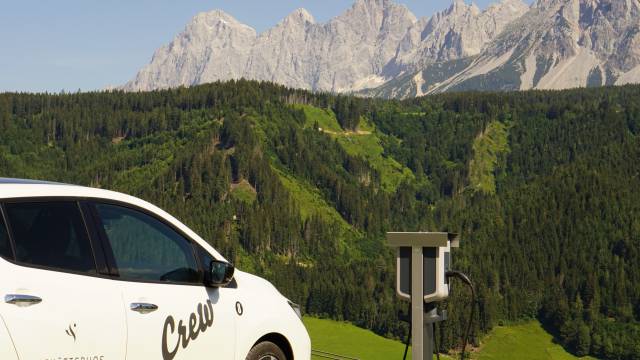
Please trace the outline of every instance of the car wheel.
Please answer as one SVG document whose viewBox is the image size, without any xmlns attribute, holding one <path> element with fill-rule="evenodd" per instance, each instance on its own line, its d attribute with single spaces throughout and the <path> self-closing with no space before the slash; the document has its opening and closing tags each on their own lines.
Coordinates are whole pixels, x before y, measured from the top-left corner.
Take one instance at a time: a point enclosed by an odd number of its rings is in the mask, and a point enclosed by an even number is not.
<svg viewBox="0 0 640 360">
<path fill-rule="evenodd" d="M 287 359 L 283 351 L 275 344 L 271 342 L 266 341 L 260 343 L 253 347 L 247 356 L 245 360 L 287 360 Z"/>
</svg>

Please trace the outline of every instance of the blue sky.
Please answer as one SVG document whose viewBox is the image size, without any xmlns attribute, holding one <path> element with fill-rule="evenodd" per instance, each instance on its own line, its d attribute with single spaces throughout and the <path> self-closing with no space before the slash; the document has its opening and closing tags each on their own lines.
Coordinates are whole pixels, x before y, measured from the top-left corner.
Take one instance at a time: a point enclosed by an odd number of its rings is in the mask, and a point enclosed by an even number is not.
<svg viewBox="0 0 640 360">
<path fill-rule="evenodd" d="M 51 92 L 101 89 L 106 86 L 122 84 L 134 76 L 138 69 L 148 63 L 155 49 L 171 40 L 196 13 L 215 9 L 222 9 L 260 32 L 274 25 L 296 8 L 304 7 L 312 13 L 317 21 L 326 21 L 350 7 L 353 1 L 349 0 L 114 0 L 2 0 L 0 15 L 0 92 L 8 91 Z M 450 5 L 450 0 L 396 0 L 406 5 L 418 16 L 427 16 Z M 477 5 L 483 8 L 494 1 L 488 0 L 476 0 Z"/>
</svg>

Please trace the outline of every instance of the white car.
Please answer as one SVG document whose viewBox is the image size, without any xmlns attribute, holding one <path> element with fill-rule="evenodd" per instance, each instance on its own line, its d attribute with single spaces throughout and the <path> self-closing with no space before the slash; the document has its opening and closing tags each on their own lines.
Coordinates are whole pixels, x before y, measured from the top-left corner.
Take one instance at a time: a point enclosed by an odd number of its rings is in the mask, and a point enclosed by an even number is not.
<svg viewBox="0 0 640 360">
<path fill-rule="evenodd" d="M 0 351 L 0 360 L 155 360 L 191 359 L 196 360 L 310 360 L 310 339 L 300 317 L 300 308 L 281 295 L 267 280 L 234 269 L 220 254 L 186 226 L 159 208 L 139 199 L 111 191 L 54 183 L 0 178 Z"/>
</svg>

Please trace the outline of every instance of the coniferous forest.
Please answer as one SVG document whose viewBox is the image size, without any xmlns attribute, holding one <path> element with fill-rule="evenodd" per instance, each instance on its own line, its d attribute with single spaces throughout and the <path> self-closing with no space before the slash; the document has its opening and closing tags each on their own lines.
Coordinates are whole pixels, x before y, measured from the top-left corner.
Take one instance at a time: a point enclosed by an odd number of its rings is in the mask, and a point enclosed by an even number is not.
<svg viewBox="0 0 640 360">
<path fill-rule="evenodd" d="M 472 340 L 476 341 L 498 323 L 537 317 L 572 353 L 612 359 L 640 359 L 640 86 L 631 86 L 581 90 L 446 94 L 403 101 L 389 101 L 310 93 L 266 83 L 239 81 L 144 93 L 0 94 L 0 176 L 53 180 L 116 190 L 149 200 L 177 216 L 243 270 L 267 277 L 287 296 L 303 305 L 306 313 L 350 321 L 389 337 L 404 338 L 409 328 L 398 320 L 398 312 L 408 308 L 395 297 L 394 251 L 383 244 L 385 231 L 459 231 L 463 246 L 454 253 L 454 267 L 465 272 L 475 281 L 478 297 Z M 458 347 L 468 312 L 469 293 L 459 284 L 446 304 L 450 317 L 438 330 L 441 351 Z"/>
</svg>

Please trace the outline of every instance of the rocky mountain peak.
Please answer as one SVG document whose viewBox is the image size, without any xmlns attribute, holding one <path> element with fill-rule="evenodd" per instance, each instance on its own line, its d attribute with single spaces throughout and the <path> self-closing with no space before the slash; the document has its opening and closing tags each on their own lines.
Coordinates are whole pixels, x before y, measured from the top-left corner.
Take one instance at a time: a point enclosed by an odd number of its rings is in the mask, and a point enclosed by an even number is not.
<svg viewBox="0 0 640 360">
<path fill-rule="evenodd" d="M 314 24 L 315 20 L 313 16 L 304 8 L 299 8 L 295 10 L 284 19 L 282 23 L 287 23 L 308 24 Z"/>
<path fill-rule="evenodd" d="M 171 43 L 158 49 L 154 54 L 151 62 L 140 71 L 133 80 L 124 85 L 124 90 L 149 90 L 191 85 L 218 80 L 228 80 L 238 78 L 242 75 L 249 49 L 255 41 L 257 34 L 253 28 L 240 22 L 230 15 L 220 10 L 198 13 L 186 26 L 184 30 L 175 37 Z"/>
<path fill-rule="evenodd" d="M 416 17 L 404 6 L 389 0 L 356 0 L 352 7 L 345 12 L 329 22 L 339 21 L 351 23 L 358 23 L 362 24 L 367 23 L 377 31 L 382 25 L 384 19 L 390 20 L 389 18 L 393 16 L 397 16 L 397 22 L 404 22 L 408 19 L 412 23 L 416 21 Z"/>
<path fill-rule="evenodd" d="M 209 46 L 210 42 L 214 42 L 222 38 L 234 37 L 238 34 L 243 34 L 242 36 L 256 37 L 256 31 L 249 26 L 240 22 L 230 15 L 221 10 L 216 10 L 208 12 L 203 12 L 198 14 L 186 25 L 184 30 L 176 36 L 172 44 L 176 46 L 178 41 L 184 46 L 189 46 L 189 44 L 198 44 L 198 46 Z"/>
<path fill-rule="evenodd" d="M 474 4 L 468 4 L 463 0 L 454 0 L 448 9 L 435 14 L 425 22 L 420 20 L 409 30 L 400 44 L 396 58 L 387 68 L 394 76 L 409 71 L 413 71 L 430 63 L 437 62 L 449 61 L 479 54 L 486 44 L 493 40 L 504 28 L 507 24 L 516 19 L 526 12 L 529 8 L 519 0 L 505 0 L 501 3 L 495 4 L 482 11 Z"/>
<path fill-rule="evenodd" d="M 451 3 L 452 3 L 450 6 L 448 11 L 450 11 L 453 9 L 462 8 L 466 8 L 467 6 L 465 0 L 452 0 Z"/>
<path fill-rule="evenodd" d="M 483 13 L 486 21 L 496 21 L 496 31 L 500 32 L 510 23 L 517 19 L 530 10 L 529 6 L 521 0 L 503 0 L 500 2 L 489 6 Z M 496 32 L 495 36 L 498 36 Z"/>
<path fill-rule="evenodd" d="M 215 21 L 220 20 L 235 23 L 239 22 L 235 18 L 222 10 L 217 9 L 211 11 L 198 13 L 192 20 L 192 22 L 207 21 Z"/>
<path fill-rule="evenodd" d="M 503 32 L 493 40 L 467 68 L 434 86 L 429 91 L 435 92 L 480 89 L 482 84 L 492 84 L 501 90 L 553 89 L 620 84 L 640 81 L 640 18 L 638 14 L 638 0 L 538 0 L 525 15 L 509 23 Z"/>
<path fill-rule="evenodd" d="M 232 16 L 221 10 L 215 10 L 207 12 L 202 12 L 196 15 L 186 27 L 184 32 L 193 31 L 206 31 L 207 28 L 212 28 L 216 26 L 235 28 L 244 28 L 244 30 L 252 29 L 255 33 L 255 30 L 249 26 L 240 22 Z"/>
<path fill-rule="evenodd" d="M 442 12 L 449 15 L 454 14 L 472 12 L 470 13 L 478 15 L 481 11 L 475 3 L 468 4 L 463 0 L 453 0 L 449 8 L 446 11 Z"/>
<path fill-rule="evenodd" d="M 499 2 L 491 5 L 485 10 L 489 12 L 494 12 L 498 9 L 505 11 L 509 11 L 521 13 L 528 11 L 531 7 L 521 0 L 503 0 Z"/>
<path fill-rule="evenodd" d="M 354 3 L 353 8 L 366 9 L 372 9 L 374 10 L 383 9 L 389 6 L 396 5 L 395 3 L 390 0 L 356 0 Z"/>
<path fill-rule="evenodd" d="M 468 0 L 453 0 L 450 6 L 428 18 L 417 19 L 406 7 L 391 0 L 355 0 L 352 6 L 342 14 L 324 23 L 316 23 L 312 15 L 304 9 L 295 10 L 274 27 L 258 35 L 255 30 L 222 11 L 218 10 L 197 14 L 171 43 L 156 50 L 150 64 L 145 67 L 123 88 L 129 90 L 146 90 L 241 78 L 272 81 L 293 87 L 324 91 L 347 92 L 386 86 L 403 86 L 402 92 L 390 90 L 390 94 L 422 93 L 483 88 L 509 90 L 534 88 L 559 88 L 640 81 L 640 0 L 538 0 L 530 7 L 521 0 L 502 0 L 482 10 Z"/>
<path fill-rule="evenodd" d="M 288 86 L 327 91 L 347 91 L 381 81 L 380 75 L 382 67 L 394 56 L 399 41 L 416 19 L 408 9 L 389 0 L 358 0 L 344 13 L 324 23 L 315 23 L 312 16 L 306 10 L 298 9 L 273 28 L 261 34 L 253 46 L 246 64 L 244 78 L 274 81 Z"/>
</svg>

